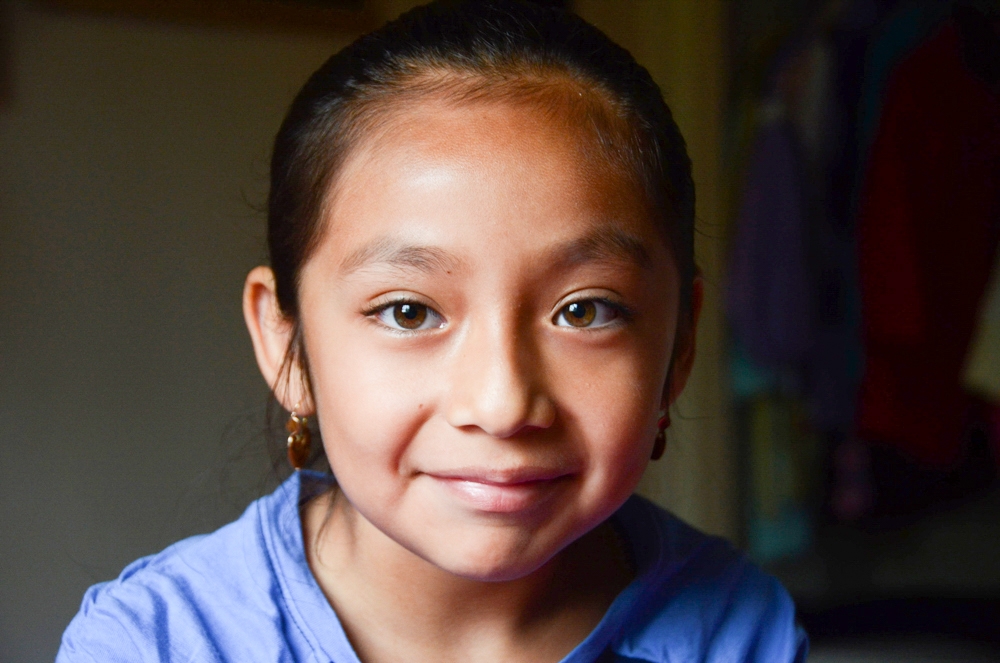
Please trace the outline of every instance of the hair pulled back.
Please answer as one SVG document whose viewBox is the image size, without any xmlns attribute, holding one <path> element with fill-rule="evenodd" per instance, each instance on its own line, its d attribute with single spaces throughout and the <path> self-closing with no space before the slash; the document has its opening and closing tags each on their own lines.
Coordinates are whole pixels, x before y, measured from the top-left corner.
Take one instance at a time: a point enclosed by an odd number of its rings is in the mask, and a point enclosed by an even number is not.
<svg viewBox="0 0 1000 663">
<path fill-rule="evenodd" d="M 694 189 L 686 146 L 656 83 L 628 52 L 588 23 L 570 12 L 521 0 L 437 1 L 410 11 L 338 52 L 314 73 L 296 97 L 275 139 L 271 165 L 268 207 L 268 246 L 281 312 L 297 324 L 299 310 L 297 294 L 301 269 L 320 240 L 324 203 L 339 168 L 354 145 L 363 138 L 366 118 L 401 97 L 428 88 L 428 74 L 443 73 L 477 81 L 480 96 L 488 96 L 493 88 L 505 87 L 507 94 L 515 94 L 519 78 L 527 92 L 533 79 L 542 87 L 546 78 L 563 78 L 598 96 L 629 133 L 624 156 L 645 188 L 677 262 L 681 280 L 681 320 L 686 318 L 695 266 L 693 255 Z"/>
</svg>

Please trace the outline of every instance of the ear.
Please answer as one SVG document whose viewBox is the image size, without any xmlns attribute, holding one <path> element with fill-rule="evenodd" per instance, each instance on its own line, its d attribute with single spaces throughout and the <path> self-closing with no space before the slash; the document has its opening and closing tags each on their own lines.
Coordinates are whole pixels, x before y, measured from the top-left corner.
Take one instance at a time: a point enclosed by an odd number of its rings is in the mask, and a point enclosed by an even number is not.
<svg viewBox="0 0 1000 663">
<path fill-rule="evenodd" d="M 250 271 L 246 279 L 243 294 L 243 315 L 251 337 L 258 366 L 264 378 L 280 404 L 289 412 L 295 407 L 298 414 L 311 414 L 312 404 L 303 379 L 301 364 L 296 358 L 290 366 L 284 367 L 290 344 L 293 340 L 294 324 L 282 314 L 278 301 L 273 271 L 269 267 L 259 266 Z"/>
<path fill-rule="evenodd" d="M 698 271 L 694 277 L 692 285 L 691 302 L 691 325 L 676 337 L 675 342 L 673 361 L 664 392 L 664 410 L 671 406 L 682 392 L 690 376 L 694 364 L 696 345 L 697 328 L 703 303 L 704 291 L 704 279 Z"/>
</svg>

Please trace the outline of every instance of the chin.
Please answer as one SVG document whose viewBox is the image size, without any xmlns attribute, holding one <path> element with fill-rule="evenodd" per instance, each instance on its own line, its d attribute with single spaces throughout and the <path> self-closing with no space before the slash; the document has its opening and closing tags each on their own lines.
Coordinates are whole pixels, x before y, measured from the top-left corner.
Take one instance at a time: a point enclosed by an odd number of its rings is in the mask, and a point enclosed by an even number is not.
<svg viewBox="0 0 1000 663">
<path fill-rule="evenodd" d="M 543 566 L 560 551 L 556 550 L 547 555 L 538 550 L 529 542 L 527 546 L 503 545 L 477 546 L 471 549 L 458 546 L 452 546 L 441 554 L 430 556 L 423 556 L 425 560 L 443 570 L 460 577 L 481 582 L 504 582 L 517 580 L 530 575 Z"/>
<path fill-rule="evenodd" d="M 472 563 L 465 561 L 460 564 L 439 567 L 460 577 L 479 582 L 505 582 L 514 581 L 529 576 L 543 566 L 548 560 L 544 559 L 527 562 L 521 559 L 508 561 L 488 560 L 478 560 Z"/>
</svg>

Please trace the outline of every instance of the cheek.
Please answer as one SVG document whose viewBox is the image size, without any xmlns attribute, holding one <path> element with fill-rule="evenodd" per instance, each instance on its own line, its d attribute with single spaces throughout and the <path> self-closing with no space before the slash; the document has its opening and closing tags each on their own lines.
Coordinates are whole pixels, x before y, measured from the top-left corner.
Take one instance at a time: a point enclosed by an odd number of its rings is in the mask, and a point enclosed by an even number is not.
<svg viewBox="0 0 1000 663">
<path fill-rule="evenodd" d="M 369 329 L 357 329 L 360 325 L 345 324 L 339 329 L 318 325 L 312 329 L 329 330 L 321 336 L 313 334 L 304 320 L 304 330 L 317 413 L 328 458 L 335 473 L 342 467 L 341 476 L 355 475 L 357 470 L 364 476 L 370 476 L 375 472 L 395 472 L 406 449 L 406 442 L 423 423 L 431 409 L 429 405 L 434 398 L 430 357 L 415 361 L 402 361 Z"/>
<path fill-rule="evenodd" d="M 578 352 L 554 362 L 553 385 L 559 385 L 559 398 L 567 423 L 584 442 L 585 452 L 597 480 L 613 482 L 637 480 L 646 464 L 655 433 L 656 414 L 660 406 L 669 360 L 662 347 L 670 338 L 660 337 L 638 342 L 627 348 L 617 347 L 598 353 L 590 353 L 582 367 Z"/>
</svg>

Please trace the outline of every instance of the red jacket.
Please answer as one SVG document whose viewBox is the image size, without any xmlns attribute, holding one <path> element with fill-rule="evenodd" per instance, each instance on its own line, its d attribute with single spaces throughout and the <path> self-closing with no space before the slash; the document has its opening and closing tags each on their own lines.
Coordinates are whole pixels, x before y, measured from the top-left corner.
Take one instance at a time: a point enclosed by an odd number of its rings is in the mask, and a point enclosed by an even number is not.
<svg viewBox="0 0 1000 663">
<path fill-rule="evenodd" d="M 942 466 L 955 462 L 961 449 L 963 427 L 969 400 L 960 387 L 960 374 L 989 275 L 1000 228 L 1000 106 L 996 90 L 970 72 L 963 57 L 962 40 L 953 22 L 947 24 L 899 66 L 889 83 L 881 123 L 873 146 L 861 202 L 859 225 L 859 262 L 866 361 L 858 412 L 859 435 L 868 440 L 890 443 L 924 464 Z"/>
</svg>

